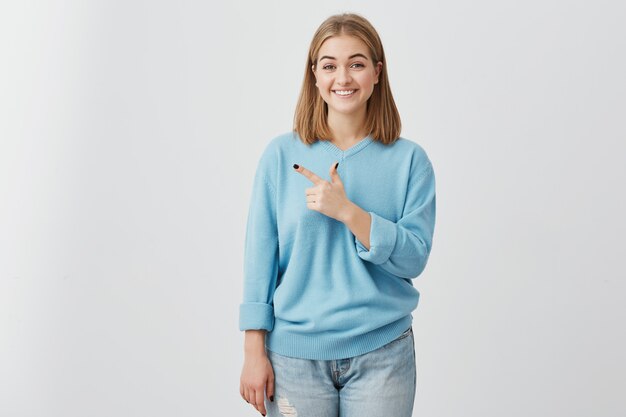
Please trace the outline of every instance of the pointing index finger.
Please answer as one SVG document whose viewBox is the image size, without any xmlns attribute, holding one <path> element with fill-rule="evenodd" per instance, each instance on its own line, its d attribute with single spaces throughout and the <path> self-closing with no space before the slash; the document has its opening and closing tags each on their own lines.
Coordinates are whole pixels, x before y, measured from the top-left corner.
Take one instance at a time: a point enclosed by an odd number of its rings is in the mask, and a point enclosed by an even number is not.
<svg viewBox="0 0 626 417">
<path fill-rule="evenodd" d="M 317 185 L 319 182 L 325 181 L 324 180 L 311 171 L 297 164 L 294 164 L 294 169 L 306 177 L 312 182 Z"/>
</svg>

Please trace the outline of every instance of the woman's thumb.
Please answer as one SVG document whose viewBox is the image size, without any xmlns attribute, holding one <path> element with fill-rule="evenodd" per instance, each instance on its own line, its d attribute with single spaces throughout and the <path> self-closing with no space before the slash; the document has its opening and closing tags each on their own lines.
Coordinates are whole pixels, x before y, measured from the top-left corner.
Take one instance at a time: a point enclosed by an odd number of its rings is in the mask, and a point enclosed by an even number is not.
<svg viewBox="0 0 626 417">
<path fill-rule="evenodd" d="M 274 400 L 274 377 L 273 373 L 271 373 L 268 378 L 266 385 L 266 394 L 268 399 L 273 402 Z"/>
<path fill-rule="evenodd" d="M 332 182 L 337 182 L 341 183 L 342 182 L 337 171 L 337 170 L 339 163 L 338 161 L 335 165 L 331 165 L 330 172 L 330 174 Z"/>
</svg>

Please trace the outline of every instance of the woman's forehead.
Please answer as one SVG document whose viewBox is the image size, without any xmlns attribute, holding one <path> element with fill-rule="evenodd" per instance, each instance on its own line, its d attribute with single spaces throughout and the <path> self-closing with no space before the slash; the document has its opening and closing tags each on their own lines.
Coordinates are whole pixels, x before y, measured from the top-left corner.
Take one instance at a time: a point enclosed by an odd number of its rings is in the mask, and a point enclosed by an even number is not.
<svg viewBox="0 0 626 417">
<path fill-rule="evenodd" d="M 320 60 L 324 57 L 330 57 L 330 59 L 350 59 L 356 54 L 360 54 L 366 57 L 370 54 L 369 53 L 367 46 L 363 41 L 356 37 L 346 35 L 334 36 L 327 39 L 321 45 L 318 55 Z"/>
</svg>

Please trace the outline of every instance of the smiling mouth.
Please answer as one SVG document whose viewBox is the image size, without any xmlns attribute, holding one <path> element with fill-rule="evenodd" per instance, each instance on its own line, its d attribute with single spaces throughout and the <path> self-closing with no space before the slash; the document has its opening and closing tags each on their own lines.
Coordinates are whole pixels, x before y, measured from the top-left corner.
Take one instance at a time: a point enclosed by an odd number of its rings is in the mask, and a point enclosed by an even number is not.
<svg viewBox="0 0 626 417">
<path fill-rule="evenodd" d="M 357 90 L 358 89 L 353 89 L 349 90 L 332 90 L 335 94 L 341 97 L 349 97 L 353 95 Z"/>
</svg>

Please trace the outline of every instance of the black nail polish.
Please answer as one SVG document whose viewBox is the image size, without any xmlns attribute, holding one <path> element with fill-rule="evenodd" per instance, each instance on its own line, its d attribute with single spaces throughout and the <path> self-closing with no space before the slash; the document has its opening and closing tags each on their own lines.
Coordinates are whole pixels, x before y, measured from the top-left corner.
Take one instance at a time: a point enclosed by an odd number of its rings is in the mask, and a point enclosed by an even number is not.
<svg viewBox="0 0 626 417">
<path fill-rule="evenodd" d="M 274 396 L 272 396 L 274 395 L 270 396 L 270 401 L 273 402 L 274 400 Z"/>
<path fill-rule="evenodd" d="M 298 164 L 294 164 L 293 167 L 294 169 L 298 169 L 299 167 L 299 165 Z"/>
<path fill-rule="evenodd" d="M 338 161 L 335 167 L 335 169 L 337 169 L 339 164 Z"/>
</svg>

